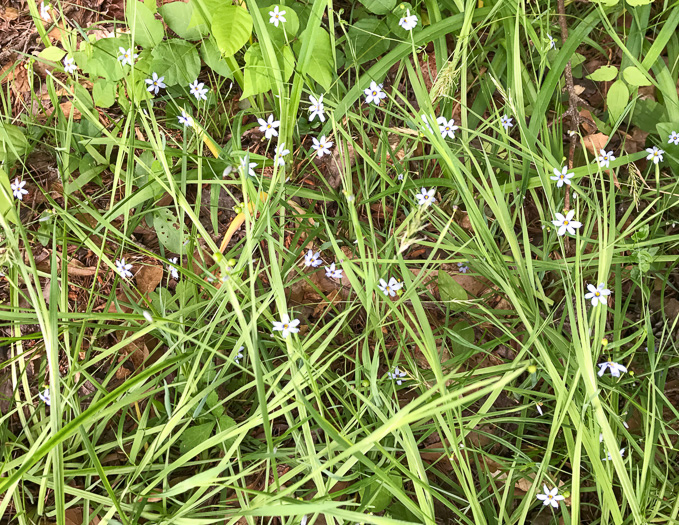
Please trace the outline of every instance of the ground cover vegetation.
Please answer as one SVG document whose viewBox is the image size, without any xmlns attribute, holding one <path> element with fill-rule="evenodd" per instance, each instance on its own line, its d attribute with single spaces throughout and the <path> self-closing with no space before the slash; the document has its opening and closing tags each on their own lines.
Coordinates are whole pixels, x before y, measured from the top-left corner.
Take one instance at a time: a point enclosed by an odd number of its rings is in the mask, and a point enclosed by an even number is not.
<svg viewBox="0 0 679 525">
<path fill-rule="evenodd" d="M 523 0 L 302 0 L 270 4 L 259 1 L 22 0 L 0 8 L 0 359 L 1 523 L 325 524 L 361 523 L 560 524 L 679 523 L 679 423 L 678 318 L 679 4 L 666 0 L 533 1 Z"/>
</svg>

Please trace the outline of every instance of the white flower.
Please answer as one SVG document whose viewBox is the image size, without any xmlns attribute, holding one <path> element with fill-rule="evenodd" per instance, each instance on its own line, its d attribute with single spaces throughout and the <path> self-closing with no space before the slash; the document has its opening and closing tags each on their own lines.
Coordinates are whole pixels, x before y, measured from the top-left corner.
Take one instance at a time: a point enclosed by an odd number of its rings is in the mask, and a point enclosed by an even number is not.
<svg viewBox="0 0 679 525">
<path fill-rule="evenodd" d="M 132 267 L 132 263 L 126 263 L 124 258 L 115 261 L 117 271 L 122 278 L 131 278 L 133 275 L 131 271 Z"/>
<path fill-rule="evenodd" d="M 51 16 L 50 18 L 49 10 L 51 9 L 51 5 L 49 3 L 45 4 L 44 0 L 40 5 L 40 15 L 43 20 L 47 22 L 50 21 Z"/>
<path fill-rule="evenodd" d="M 378 287 L 386 296 L 395 296 L 397 291 L 401 289 L 403 285 L 397 281 L 393 276 L 388 283 L 383 279 L 380 279 Z"/>
<path fill-rule="evenodd" d="M 169 267 L 170 274 L 173 279 L 178 280 L 179 280 L 179 274 L 177 269 L 174 265 L 178 264 L 178 259 L 179 258 L 176 257 L 169 259 L 169 262 L 172 263 Z"/>
<path fill-rule="evenodd" d="M 133 48 L 126 49 L 122 47 L 119 47 L 119 53 L 118 60 L 121 61 L 123 67 L 128 63 L 131 67 L 135 59 L 138 58 L 138 54 L 135 54 Z"/>
<path fill-rule="evenodd" d="M 285 148 L 285 143 L 279 143 L 276 148 L 275 152 L 275 156 L 276 162 L 279 166 L 285 166 L 285 161 L 283 157 L 287 156 L 291 151 Z"/>
<path fill-rule="evenodd" d="M 441 116 L 437 118 L 437 122 L 439 126 L 439 129 L 443 138 L 449 137 L 453 139 L 455 138 L 455 131 L 459 127 L 454 125 L 454 119 L 447 121 L 445 117 Z"/>
<path fill-rule="evenodd" d="M 304 262 L 307 267 L 311 266 L 315 268 L 322 264 L 322 260 L 320 258 L 320 252 L 313 252 L 310 248 L 305 256 Z"/>
<path fill-rule="evenodd" d="M 180 124 L 182 124 L 187 127 L 192 127 L 194 126 L 194 122 L 193 118 L 182 109 L 182 115 L 181 115 L 177 117 Z"/>
<path fill-rule="evenodd" d="M 537 494 L 537 499 L 542 500 L 544 505 L 552 505 L 552 507 L 557 508 L 559 507 L 558 501 L 566 499 L 563 496 L 558 494 L 558 490 L 555 486 L 550 492 L 546 485 L 543 485 L 544 494 Z"/>
<path fill-rule="evenodd" d="M 458 270 L 460 273 L 464 273 L 466 274 L 469 269 L 464 263 L 460 262 L 457 263 L 458 269 Z"/>
<path fill-rule="evenodd" d="M 235 363 L 238 364 L 239 360 L 243 358 L 243 354 L 244 346 L 240 346 L 237 356 L 234 359 Z"/>
<path fill-rule="evenodd" d="M 79 68 L 75 65 L 74 61 L 74 58 L 67 56 L 63 59 L 63 61 L 64 69 L 67 74 L 73 74 Z"/>
<path fill-rule="evenodd" d="M 608 452 L 607 455 L 607 457 L 602 459 L 602 461 L 612 461 L 612 457 L 610 452 Z M 621 448 L 619 452 L 620 456 L 623 457 L 626 450 L 626 448 Z"/>
<path fill-rule="evenodd" d="M 197 78 L 194 82 L 189 85 L 190 90 L 190 94 L 194 95 L 198 101 L 203 100 L 207 100 L 206 92 L 207 93 L 209 88 L 204 88 L 204 83 L 199 83 Z"/>
<path fill-rule="evenodd" d="M 28 191 L 24 189 L 25 184 L 26 186 L 26 181 L 20 181 L 16 177 L 14 181 L 10 186 L 12 191 L 15 198 L 19 200 L 23 200 L 23 195 L 28 194 Z"/>
<path fill-rule="evenodd" d="M 405 31 L 410 31 L 416 27 L 418 22 L 418 18 L 415 14 L 411 15 L 409 9 L 406 10 L 406 16 L 400 19 L 399 24 Z"/>
<path fill-rule="evenodd" d="M 655 146 L 651 148 L 646 148 L 646 152 L 650 153 L 646 158 L 646 160 L 652 160 L 656 165 L 663 160 L 663 156 L 664 151 L 660 149 Z"/>
<path fill-rule="evenodd" d="M 503 115 L 503 117 L 501 117 L 501 124 L 505 129 L 508 132 L 509 128 L 513 127 L 512 118 L 507 116 L 508 115 Z"/>
<path fill-rule="evenodd" d="M 436 202 L 435 194 L 436 188 L 432 188 L 429 190 L 423 187 L 420 192 L 415 194 L 417 200 L 419 205 L 426 207 Z"/>
<path fill-rule="evenodd" d="M 270 18 L 270 23 L 278 27 L 280 22 L 286 23 L 286 19 L 283 15 L 287 14 L 285 10 L 279 12 L 279 6 L 275 5 L 274 10 L 269 12 Z"/>
<path fill-rule="evenodd" d="M 151 78 L 144 80 L 149 85 L 147 89 L 148 92 L 153 92 L 154 94 L 158 94 L 159 90 L 167 86 L 163 83 L 164 76 L 158 77 L 157 73 L 153 72 Z"/>
<path fill-rule="evenodd" d="M 379 85 L 372 81 L 369 88 L 367 88 L 363 91 L 366 97 L 366 103 L 373 103 L 379 106 L 382 99 L 386 98 L 386 94 L 381 89 L 382 85 L 380 83 Z"/>
<path fill-rule="evenodd" d="M 605 149 L 600 149 L 600 156 L 596 158 L 602 168 L 603 167 L 608 168 L 611 161 L 613 161 L 617 158 L 613 155 L 613 151 L 606 152 Z"/>
<path fill-rule="evenodd" d="M 433 132 L 431 125 L 429 123 L 429 117 L 425 114 L 424 113 L 420 115 L 420 116 L 426 127 L 429 131 L 429 132 Z"/>
<path fill-rule="evenodd" d="M 557 181 L 556 187 L 558 188 L 562 187 L 564 183 L 570 186 L 571 182 L 570 180 L 574 175 L 574 173 L 567 173 L 569 167 L 564 166 L 560 172 L 556 167 L 553 171 L 555 176 L 551 176 L 549 179 Z"/>
<path fill-rule="evenodd" d="M 333 146 L 333 142 L 326 139 L 325 134 L 319 139 L 314 138 L 316 137 L 312 137 L 312 149 L 316 150 L 318 159 L 325 154 L 330 154 L 330 150 L 329 148 Z"/>
<path fill-rule="evenodd" d="M 672 143 L 676 145 L 679 145 L 679 135 L 676 131 L 672 131 L 669 137 L 668 143 Z"/>
<path fill-rule="evenodd" d="M 585 294 L 585 299 L 591 299 L 592 306 L 596 306 L 599 302 L 604 305 L 606 305 L 607 301 L 606 297 L 610 295 L 611 291 L 605 288 L 605 284 L 601 282 L 596 289 L 592 284 L 588 284 L 587 286 L 589 293 Z"/>
<path fill-rule="evenodd" d="M 280 126 L 280 121 L 274 121 L 274 116 L 275 115 L 271 114 L 266 121 L 263 119 L 257 118 L 258 122 L 260 125 L 259 130 L 265 134 L 265 139 L 271 139 L 272 136 L 278 136 L 278 131 L 277 133 L 276 128 Z"/>
<path fill-rule="evenodd" d="M 342 270 L 340 269 L 336 269 L 335 267 L 335 263 L 333 262 L 330 266 L 326 267 L 325 266 L 326 273 L 326 277 L 336 279 L 341 279 L 342 275 Z"/>
<path fill-rule="evenodd" d="M 318 99 L 317 99 L 312 95 L 309 96 L 309 101 L 311 102 L 311 106 L 308 109 L 311 113 L 309 117 L 309 121 L 312 122 L 317 115 L 322 123 L 325 121 L 323 98 L 323 94 L 322 93 Z"/>
<path fill-rule="evenodd" d="M 395 380 L 397 385 L 401 385 L 402 383 L 402 378 L 406 376 L 405 372 L 400 370 L 398 366 L 396 366 L 393 372 L 388 372 L 388 378 L 392 380 Z"/>
<path fill-rule="evenodd" d="M 597 365 L 600 369 L 597 375 L 600 377 L 602 377 L 608 368 L 612 377 L 620 377 L 620 373 L 627 373 L 628 370 L 625 366 L 618 363 L 608 361 L 606 362 L 600 363 Z"/>
<path fill-rule="evenodd" d="M 557 232 L 558 236 L 562 236 L 567 232 L 571 235 L 575 235 L 575 229 L 581 228 L 582 224 L 581 222 L 572 220 L 576 210 L 570 210 L 565 217 L 560 213 L 556 212 L 556 220 L 553 220 L 552 222 L 554 226 L 559 228 Z"/>
<path fill-rule="evenodd" d="M 554 38 L 549 34 L 547 34 L 548 38 L 549 38 L 550 48 L 550 49 L 554 49 L 556 48 L 556 44 Z"/>
<path fill-rule="evenodd" d="M 538 412 L 540 415 L 541 417 L 543 414 L 542 403 L 538 402 L 540 403 L 536 403 L 536 407 Z"/>
<path fill-rule="evenodd" d="M 51 400 L 49 388 L 46 388 L 43 392 L 39 392 L 38 396 L 40 400 L 44 402 L 47 406 L 51 406 Z"/>
<path fill-rule="evenodd" d="M 273 322 L 273 331 L 281 331 L 284 338 L 285 338 L 291 333 L 295 333 L 299 332 L 299 328 L 297 328 L 300 323 L 299 319 L 290 320 L 288 314 L 282 314 L 280 322 Z"/>
<path fill-rule="evenodd" d="M 147 310 L 143 310 L 142 314 L 146 321 L 150 323 L 154 322 L 153 321 L 152 313 Z"/>
<path fill-rule="evenodd" d="M 246 171 L 249 176 L 255 177 L 257 176 L 253 168 L 257 167 L 257 163 L 253 162 L 249 163 L 249 156 L 246 156 L 240 159 L 240 164 L 239 168 L 244 175 Z"/>
<path fill-rule="evenodd" d="M 404 179 L 404 175 L 405 174 L 402 173 L 398 174 L 397 178 L 399 181 L 403 181 Z"/>
</svg>

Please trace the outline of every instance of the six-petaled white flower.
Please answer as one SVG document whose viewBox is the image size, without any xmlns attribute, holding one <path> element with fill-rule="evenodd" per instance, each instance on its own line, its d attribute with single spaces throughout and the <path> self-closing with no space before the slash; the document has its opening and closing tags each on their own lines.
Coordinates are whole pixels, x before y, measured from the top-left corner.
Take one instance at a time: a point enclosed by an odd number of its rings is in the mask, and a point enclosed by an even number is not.
<svg viewBox="0 0 679 525">
<path fill-rule="evenodd" d="M 44 388 L 46 389 L 38 394 L 40 400 L 44 402 L 47 406 L 51 406 L 51 400 L 49 388 Z"/>
<path fill-rule="evenodd" d="M 51 6 L 48 1 L 47 5 L 43 0 L 40 5 L 40 15 L 43 20 L 47 22 L 51 19 L 49 11 L 51 8 Z"/>
<path fill-rule="evenodd" d="M 325 121 L 323 98 L 323 93 L 317 100 L 313 95 L 309 95 L 309 100 L 311 104 L 308 109 L 310 112 L 309 121 L 312 122 L 317 115 L 321 122 Z"/>
<path fill-rule="evenodd" d="M 544 494 L 537 494 L 537 498 L 543 501 L 543 505 L 550 505 L 555 508 L 558 508 L 559 504 L 558 502 L 565 499 L 563 495 L 558 494 L 558 489 L 555 487 L 550 491 L 546 485 L 543 485 Z"/>
<path fill-rule="evenodd" d="M 280 121 L 275 121 L 273 113 L 268 117 L 268 121 L 260 118 L 257 119 L 260 125 L 259 130 L 265 134 L 265 139 L 270 139 L 274 136 L 279 136 L 276 128 L 280 126 Z"/>
<path fill-rule="evenodd" d="M 133 47 L 126 50 L 124 47 L 119 47 L 119 51 L 118 60 L 121 61 L 122 66 L 128 65 L 132 66 L 135 59 L 138 58 L 138 54 L 134 53 Z"/>
<path fill-rule="evenodd" d="M 279 6 L 276 5 L 273 11 L 269 11 L 270 19 L 270 23 L 278 27 L 280 22 L 285 23 L 287 19 L 283 16 L 287 12 L 284 10 L 279 10 Z"/>
<path fill-rule="evenodd" d="M 198 101 L 203 100 L 207 100 L 207 96 L 208 88 L 204 88 L 204 83 L 200 82 L 200 84 L 197 78 L 194 82 L 189 85 L 190 90 L 190 94 L 194 95 Z"/>
<path fill-rule="evenodd" d="M 393 276 L 388 282 L 381 278 L 379 282 L 378 288 L 387 296 L 395 296 L 397 291 L 401 289 L 403 285 L 397 281 Z"/>
<path fill-rule="evenodd" d="M 606 362 L 600 363 L 596 366 L 599 366 L 599 372 L 596 374 L 600 377 L 602 377 L 607 369 L 610 371 L 612 377 L 620 377 L 620 373 L 627 373 L 628 370 L 625 366 L 618 363 L 608 361 Z"/>
<path fill-rule="evenodd" d="M 612 461 L 612 457 L 610 452 L 608 452 L 607 455 L 607 457 L 602 459 L 602 461 Z M 626 449 L 625 447 L 624 447 L 620 449 L 619 453 L 621 457 L 625 457 L 624 456 Z"/>
<path fill-rule="evenodd" d="M 398 366 L 396 366 L 393 371 L 394 372 L 388 372 L 388 378 L 395 381 L 397 385 L 401 385 L 402 383 L 402 379 L 406 376 L 405 372 L 400 370 Z"/>
<path fill-rule="evenodd" d="M 342 270 L 340 269 L 336 269 L 335 267 L 335 263 L 333 262 L 330 266 L 326 267 L 325 266 L 326 273 L 326 277 L 336 279 L 341 279 L 342 275 Z"/>
<path fill-rule="evenodd" d="M 26 181 L 21 181 L 16 177 L 14 181 L 10 186 L 11 189 L 15 198 L 19 200 L 23 200 L 23 195 L 27 195 L 28 191 L 24 189 L 25 184 L 26 186 Z"/>
<path fill-rule="evenodd" d="M 154 94 L 158 94 L 159 90 L 167 86 L 163 83 L 164 79 L 164 76 L 159 77 L 157 73 L 153 72 L 151 78 L 145 80 L 146 84 L 148 84 L 147 91 L 149 92 L 153 92 Z"/>
<path fill-rule="evenodd" d="M 556 43 L 553 37 L 549 34 L 547 34 L 549 41 L 550 49 L 555 49 L 556 47 Z"/>
<path fill-rule="evenodd" d="M 592 306 L 597 306 L 599 303 L 605 305 L 607 304 L 607 298 L 611 293 L 610 289 L 605 288 L 605 283 L 600 283 L 596 288 L 591 284 L 586 285 L 590 293 L 585 294 L 585 299 L 591 300 Z"/>
<path fill-rule="evenodd" d="M 125 258 L 115 261 L 116 269 L 120 276 L 125 279 L 131 278 L 133 275 L 131 271 L 132 267 L 132 263 L 126 263 Z"/>
<path fill-rule="evenodd" d="M 558 228 L 557 235 L 562 236 L 567 232 L 571 235 L 575 235 L 575 230 L 581 227 L 583 225 L 578 221 L 572 220 L 575 214 L 575 210 L 570 210 L 566 216 L 565 216 L 560 213 L 555 213 L 556 219 L 552 221 L 553 225 Z"/>
<path fill-rule="evenodd" d="M 275 160 L 278 166 L 285 166 L 285 161 L 284 157 L 290 153 L 290 150 L 285 148 L 285 143 L 279 143 L 276 148 L 275 153 Z"/>
<path fill-rule="evenodd" d="M 409 9 L 406 10 L 406 15 L 399 20 L 399 24 L 404 30 L 408 31 L 412 31 L 416 27 L 418 22 L 418 18 L 415 14 L 411 15 Z"/>
<path fill-rule="evenodd" d="M 504 114 L 501 118 L 501 124 L 505 129 L 505 131 L 508 131 L 513 125 L 512 118 Z"/>
<path fill-rule="evenodd" d="M 444 139 L 447 137 L 454 139 L 455 137 L 455 132 L 458 128 L 458 126 L 454 125 L 454 118 L 449 121 L 444 117 L 440 115 L 437 120 L 441 134 Z"/>
<path fill-rule="evenodd" d="M 564 183 L 570 186 L 571 182 L 570 179 L 574 176 L 574 172 L 568 173 L 568 167 L 564 166 L 560 172 L 556 167 L 553 171 L 554 175 L 549 178 L 552 180 L 557 181 L 556 186 L 558 188 L 562 187 Z"/>
<path fill-rule="evenodd" d="M 323 262 L 320 258 L 320 252 L 313 252 L 310 248 L 304 258 L 304 262 L 307 267 L 318 267 Z"/>
<path fill-rule="evenodd" d="M 237 365 L 239 362 L 239 360 L 243 358 L 243 354 L 244 346 L 240 346 L 237 355 L 234 359 L 234 361 Z"/>
<path fill-rule="evenodd" d="M 72 74 L 79 69 L 78 68 L 74 62 L 74 58 L 72 57 L 66 56 L 63 60 L 64 71 L 68 74 Z"/>
<path fill-rule="evenodd" d="M 319 139 L 314 138 L 316 137 L 312 137 L 312 149 L 316 150 L 317 156 L 319 158 L 326 154 L 330 154 L 330 146 L 331 148 L 334 142 L 327 140 L 325 134 Z"/>
<path fill-rule="evenodd" d="M 282 335 L 285 339 L 291 333 L 295 333 L 299 332 L 298 326 L 301 322 L 297 319 L 291 320 L 290 319 L 288 314 L 282 314 L 280 322 L 273 322 L 273 331 L 282 331 Z"/>
<path fill-rule="evenodd" d="M 436 202 L 435 195 L 436 188 L 432 188 L 428 190 L 423 187 L 420 192 L 415 194 L 417 200 L 419 205 L 426 207 Z"/>
<path fill-rule="evenodd" d="M 169 267 L 170 274 L 173 279 L 178 280 L 179 280 L 179 275 L 178 270 L 175 265 L 178 263 L 178 259 L 179 258 L 176 257 L 169 259 L 170 264 Z"/>
<path fill-rule="evenodd" d="M 193 127 L 194 125 L 194 121 L 192 117 L 183 110 L 182 109 L 182 114 L 177 117 L 180 124 L 182 124 L 187 127 Z"/>
<path fill-rule="evenodd" d="M 655 146 L 651 148 L 646 148 L 646 152 L 649 153 L 645 160 L 652 160 L 654 164 L 658 164 L 659 162 L 663 161 L 663 157 L 664 151 L 660 149 Z"/>
<path fill-rule="evenodd" d="M 679 145 L 679 133 L 675 132 L 677 131 L 672 131 L 669 137 L 668 143 L 676 145 Z"/>
<path fill-rule="evenodd" d="M 377 84 L 376 82 L 372 81 L 369 88 L 367 88 L 363 91 L 366 97 L 366 103 L 373 103 L 379 106 L 382 99 L 386 98 L 386 94 L 382 90 L 382 84 Z"/>
<path fill-rule="evenodd" d="M 257 166 L 257 162 L 249 162 L 249 157 L 247 156 L 240 159 L 240 164 L 239 168 L 243 173 L 256 178 L 257 175 L 253 169 Z"/>
<path fill-rule="evenodd" d="M 606 152 L 606 149 L 600 149 L 600 156 L 596 158 L 600 166 L 608 168 L 611 161 L 613 161 L 617 158 L 613 155 L 613 151 Z"/>
</svg>

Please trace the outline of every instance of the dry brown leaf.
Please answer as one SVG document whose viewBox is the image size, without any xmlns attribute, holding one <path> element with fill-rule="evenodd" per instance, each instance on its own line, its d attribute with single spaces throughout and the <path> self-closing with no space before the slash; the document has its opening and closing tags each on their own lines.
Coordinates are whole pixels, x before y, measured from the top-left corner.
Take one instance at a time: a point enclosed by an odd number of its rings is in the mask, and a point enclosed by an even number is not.
<svg viewBox="0 0 679 525">
<path fill-rule="evenodd" d="M 592 134 L 597 131 L 597 127 L 593 119 L 590 111 L 586 109 L 583 109 L 579 112 L 581 117 L 583 117 L 582 124 L 581 124 L 584 129 L 588 134 Z M 575 93 L 579 95 L 586 89 L 583 86 L 580 93 Z"/>
<path fill-rule="evenodd" d="M 602 133 L 594 133 L 596 134 L 591 134 L 584 137 L 583 140 L 586 148 L 589 153 L 594 156 L 599 156 L 600 150 L 604 149 L 609 140 L 609 136 Z"/>
<path fill-rule="evenodd" d="M 84 516 L 83 509 L 78 507 L 72 507 L 66 510 L 64 516 L 66 525 L 83 525 Z M 96 525 L 100 523 L 100 518 L 92 515 L 90 509 L 90 516 L 92 516 L 90 521 L 90 525 Z"/>
<path fill-rule="evenodd" d="M 155 290 L 162 280 L 164 271 L 162 266 L 154 265 L 143 265 L 136 274 L 136 283 L 139 290 L 142 294 L 146 294 Z"/>
</svg>

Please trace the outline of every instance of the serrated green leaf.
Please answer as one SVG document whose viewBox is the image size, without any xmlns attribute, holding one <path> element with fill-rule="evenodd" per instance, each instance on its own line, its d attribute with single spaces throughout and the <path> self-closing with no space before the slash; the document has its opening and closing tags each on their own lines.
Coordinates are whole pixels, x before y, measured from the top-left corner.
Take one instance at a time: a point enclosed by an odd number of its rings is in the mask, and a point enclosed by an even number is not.
<svg viewBox="0 0 679 525">
<path fill-rule="evenodd" d="M 216 40 L 217 44 L 223 55 L 228 56 L 232 56 L 244 46 L 248 41 L 252 33 L 253 23 L 251 16 L 245 8 L 234 5 L 222 6 L 212 14 L 212 33 Z"/>
<path fill-rule="evenodd" d="M 587 78 L 594 81 L 611 81 L 615 79 L 618 75 L 618 71 L 617 67 L 611 65 L 607 65 L 599 68 L 595 71 L 586 77 Z"/>
<path fill-rule="evenodd" d="M 178 39 L 171 39 L 173 40 L 164 41 L 154 48 L 152 52 L 153 60 L 151 64 L 151 71 L 165 77 L 164 82 L 167 86 L 173 86 L 178 84 L 187 86 L 197 78 L 200 72 L 200 58 L 194 45 L 184 40 Z"/>
<path fill-rule="evenodd" d="M 624 68 L 623 73 L 623 78 L 631 85 L 638 87 L 644 86 L 648 86 L 652 84 L 650 80 L 648 80 L 645 74 L 635 66 Z"/>
<path fill-rule="evenodd" d="M 627 105 L 629 98 L 629 89 L 623 80 L 619 79 L 610 86 L 607 96 L 607 102 L 609 113 L 609 119 L 611 123 L 617 120 L 623 113 Z"/>
<path fill-rule="evenodd" d="M 164 29 L 161 21 L 155 19 L 153 11 L 143 4 L 135 0 L 128 0 L 126 10 L 126 16 L 132 32 L 136 44 L 141 46 L 151 48 L 162 41 L 164 34 Z"/>
</svg>

